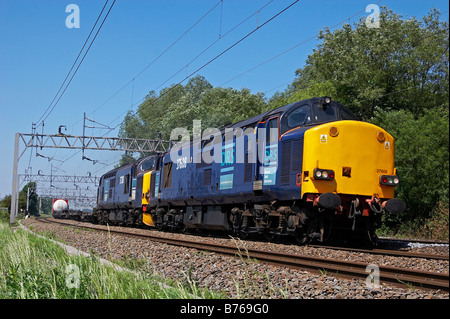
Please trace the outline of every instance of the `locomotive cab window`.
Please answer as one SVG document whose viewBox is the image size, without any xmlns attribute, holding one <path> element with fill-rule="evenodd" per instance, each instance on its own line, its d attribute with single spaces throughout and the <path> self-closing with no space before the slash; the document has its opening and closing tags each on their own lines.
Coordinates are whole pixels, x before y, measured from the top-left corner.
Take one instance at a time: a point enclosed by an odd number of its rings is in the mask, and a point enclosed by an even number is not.
<svg viewBox="0 0 450 319">
<path fill-rule="evenodd" d="M 126 174 L 128 175 L 125 175 L 124 180 L 124 194 L 125 194 L 129 193 L 130 181 L 130 174 Z"/>
<path fill-rule="evenodd" d="M 302 106 L 290 113 L 287 119 L 287 123 L 290 128 L 293 128 L 307 124 L 311 123 L 311 114 L 310 107 L 307 105 L 303 106 Z"/>
<path fill-rule="evenodd" d="M 108 200 L 108 196 L 109 192 L 110 182 L 109 180 L 105 180 L 103 189 L 104 191 L 103 201 L 107 201 Z"/>
<path fill-rule="evenodd" d="M 271 119 L 270 119 L 266 127 L 266 145 L 274 144 L 278 142 L 278 117 L 275 118 Z"/>
<path fill-rule="evenodd" d="M 145 171 L 147 171 L 155 168 L 155 159 L 156 158 L 152 157 L 146 160 L 141 163 L 139 169 L 140 167 L 140 172 Z"/>
<path fill-rule="evenodd" d="M 341 120 L 356 120 L 356 118 L 354 114 L 350 111 L 342 108 L 340 110 L 340 114 Z"/>
<path fill-rule="evenodd" d="M 314 122 L 319 123 L 323 123 L 327 122 L 336 121 L 337 119 L 337 113 L 335 107 L 332 105 L 322 105 L 319 103 L 314 103 L 313 107 L 314 113 Z"/>
<path fill-rule="evenodd" d="M 288 131 L 297 127 L 309 124 L 312 122 L 311 108 L 308 104 L 304 104 L 292 110 L 283 116 L 281 118 L 281 135 Z"/>
<path fill-rule="evenodd" d="M 172 175 L 172 166 L 173 162 L 170 161 L 170 162 L 164 164 L 163 177 L 163 188 L 169 188 L 171 187 Z"/>
</svg>

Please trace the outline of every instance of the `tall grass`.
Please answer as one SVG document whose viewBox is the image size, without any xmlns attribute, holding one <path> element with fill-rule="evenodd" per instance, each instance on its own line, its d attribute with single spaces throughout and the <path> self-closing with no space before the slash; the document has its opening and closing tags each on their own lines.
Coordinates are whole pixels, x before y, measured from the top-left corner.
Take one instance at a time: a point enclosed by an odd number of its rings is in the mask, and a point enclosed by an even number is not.
<svg viewBox="0 0 450 319">
<path fill-rule="evenodd" d="M 377 230 L 377 236 L 386 236 L 402 238 L 417 238 L 433 240 L 444 240 L 448 241 L 449 237 L 449 202 L 439 201 L 432 211 L 429 218 L 415 219 L 401 223 L 396 222 L 392 223 L 391 221 L 387 222 L 385 220 L 391 217 L 388 215 L 384 215 L 383 218 L 382 227 Z"/>
<path fill-rule="evenodd" d="M 141 269 L 144 271 L 121 271 L 101 263 L 98 257 L 69 256 L 61 247 L 46 239 L 37 237 L 21 230 L 13 231 L 7 223 L 0 221 L 0 298 L 47 298 L 68 299 L 77 298 L 86 299 L 119 298 L 189 298 L 197 297 L 204 298 L 216 297 L 214 293 L 192 287 L 183 286 L 178 283 L 173 283 L 171 287 L 161 281 L 148 269 Z M 146 268 L 146 264 L 140 264 L 140 268 Z"/>
</svg>

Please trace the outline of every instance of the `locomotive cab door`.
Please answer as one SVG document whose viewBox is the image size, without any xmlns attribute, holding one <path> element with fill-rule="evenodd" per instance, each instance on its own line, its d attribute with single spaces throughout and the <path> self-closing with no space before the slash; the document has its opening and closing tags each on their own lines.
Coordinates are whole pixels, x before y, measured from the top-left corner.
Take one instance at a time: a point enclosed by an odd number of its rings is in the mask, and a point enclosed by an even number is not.
<svg viewBox="0 0 450 319">
<path fill-rule="evenodd" d="M 254 185 L 254 191 L 258 191 L 262 190 L 264 186 L 269 186 L 276 185 L 277 170 L 278 164 L 278 140 L 279 132 L 278 125 L 279 116 L 269 118 L 269 119 L 263 122 L 258 123 L 257 128 L 257 147 L 258 151 L 257 162 L 257 170 Z"/>
<path fill-rule="evenodd" d="M 129 177 L 132 180 L 128 182 L 132 185 L 130 186 L 132 187 L 128 186 L 129 194 L 129 201 L 132 202 L 135 200 L 136 196 L 136 188 L 137 178 L 136 174 L 137 170 L 137 166 L 138 165 L 134 164 L 131 169 L 131 173 Z"/>
</svg>

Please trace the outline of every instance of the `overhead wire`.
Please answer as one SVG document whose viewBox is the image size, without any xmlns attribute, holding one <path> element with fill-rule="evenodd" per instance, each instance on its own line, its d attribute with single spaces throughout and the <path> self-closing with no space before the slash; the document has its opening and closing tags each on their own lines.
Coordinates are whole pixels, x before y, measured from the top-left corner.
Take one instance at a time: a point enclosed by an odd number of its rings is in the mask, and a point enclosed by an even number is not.
<svg viewBox="0 0 450 319">
<path fill-rule="evenodd" d="M 298 2 L 301 0 L 296 0 L 283 9 L 281 10 L 263 23 L 252 30 L 244 36 L 211 59 L 198 68 L 193 72 L 185 76 L 182 80 L 177 83 L 173 85 L 167 90 L 166 90 L 156 98 L 155 102 L 160 99 L 174 89 L 178 85 L 182 83 L 213 62 L 249 37 L 257 31 L 272 21 L 280 15 L 289 9 Z M 124 112 L 120 114 L 118 118 L 120 118 L 124 114 L 131 110 L 131 107 Z M 141 102 L 147 98 L 145 96 L 133 105 Z M 117 118 L 114 120 L 113 121 L 117 120 Z M 205 51 L 204 50 L 201 54 Z M 181 68 L 184 69 L 185 67 Z M 162 85 L 158 86 L 159 87 Z"/>
<path fill-rule="evenodd" d="M 95 34 L 94 38 L 93 38 L 88 47 L 81 60 L 64 89 L 60 96 L 47 115 L 45 115 L 50 108 L 56 98 L 61 90 L 74 67 L 85 47 L 104 11 L 109 1 L 107 0 L 104 5 L 93 26 L 75 61 L 57 93 L 54 98 L 52 102 L 38 121 L 40 122 L 38 126 L 44 123 L 44 122 L 55 108 L 57 104 L 60 100 L 70 84 L 89 51 L 98 35 L 101 29 L 116 1 L 114 0 Z"/>
<path fill-rule="evenodd" d="M 286 7 L 267 20 L 262 24 L 258 26 L 226 49 L 204 64 L 194 72 L 188 75 L 182 80 L 177 84 L 180 84 L 208 65 L 227 52 L 247 38 L 265 25 L 273 20 L 284 12 L 290 8 L 295 4 L 301 0 L 296 0 Z M 109 125 L 119 119 L 123 114 L 127 112 L 133 107 L 141 102 L 146 99 L 146 96 L 135 103 L 129 108 L 124 112 L 122 113 L 116 118 L 107 124 Z M 104 136 L 113 130 L 114 130 L 122 123 L 119 123 L 108 132 L 103 135 Z M 162 95 L 161 95 L 156 99 L 159 99 L 170 91 L 174 86 L 173 86 Z M 71 159 L 74 155 L 80 153 L 78 152 L 67 159 Z M 269 4 L 272 0 L 266 4 L 263 8 Z M 231 32 L 234 28 L 227 32 L 227 33 Z M 217 6 L 221 1 L 215 5 Z M 115 95 L 119 92 L 117 92 L 113 95 Z M 245 21 L 249 19 L 247 18 Z M 260 10 L 256 11 L 259 12 Z"/>
<path fill-rule="evenodd" d="M 219 0 L 216 4 L 212 6 L 209 10 L 198 19 L 185 31 L 174 41 L 160 54 L 148 64 L 140 71 L 129 81 L 118 90 L 110 97 L 104 102 L 87 115 L 91 115 L 111 100 L 131 83 L 133 84 L 132 93 L 132 102 L 131 108 L 137 104 L 133 104 L 134 87 L 134 83 L 135 79 L 141 75 L 151 66 L 158 60 L 166 53 L 178 42 L 192 30 L 196 26 L 214 10 L 217 6 L 223 2 L 223 0 Z M 120 124 L 120 123 L 101 136 L 102 137 L 106 136 L 109 133 L 117 128 Z M 67 161 L 73 157 L 82 151 L 78 151 L 66 159 Z M 121 117 L 123 113 L 120 116 L 107 124 L 109 125 L 111 124 Z M 82 120 L 79 120 L 73 124 L 77 123 Z M 137 102 L 140 103 L 142 99 Z"/>
<path fill-rule="evenodd" d="M 185 66 L 181 68 L 175 73 L 165 81 L 161 83 L 158 87 L 155 88 L 155 92 L 157 90 L 176 76 L 184 70 L 189 66 L 196 60 L 211 48 L 218 42 L 237 28 L 254 16 L 258 14 L 274 0 L 270 0 L 264 5 L 259 9 L 257 11 L 250 15 L 239 23 L 223 34 L 220 34 L 218 39 L 214 41 L 203 50 L 196 56 L 188 62 Z"/>
<path fill-rule="evenodd" d="M 249 19 L 258 14 L 274 0 L 270 0 L 256 11 L 247 17 L 229 30 L 223 34 L 219 38 L 215 40 L 191 60 L 185 66 L 181 68 L 168 79 L 162 83 L 154 89 L 155 91 L 170 80 L 183 71 L 187 67 L 196 60 L 219 41 L 243 24 L 249 20 Z M 118 120 L 126 113 L 130 111 L 133 107 L 139 104 L 147 98 L 144 97 L 134 103 L 131 103 L 131 106 L 126 110 L 120 114 L 107 125 L 109 125 Z M 119 123 L 111 129 L 113 130 L 116 129 L 121 123 Z M 106 101 L 103 105 L 113 98 L 118 92 L 116 94 Z"/>
<path fill-rule="evenodd" d="M 107 0 L 104 5 L 93 26 L 81 49 L 78 54 L 75 60 L 65 78 L 54 97 L 50 104 L 36 123 L 39 123 L 41 120 L 45 115 L 50 108 L 53 103 L 63 87 L 72 71 L 76 64 L 88 41 L 98 22 L 103 13 L 104 10 L 109 0 Z"/>
<path fill-rule="evenodd" d="M 175 40 L 161 53 L 135 75 L 125 84 L 111 96 L 100 105 L 96 108 L 90 113 L 87 115 L 90 115 L 99 109 L 106 104 L 127 87 L 132 83 L 149 68 L 165 54 L 178 42 L 190 32 L 196 26 L 212 12 L 223 0 L 219 0 L 216 4 L 212 6 L 209 10 L 198 19 L 184 32 Z"/>
<path fill-rule="evenodd" d="M 310 41 L 316 38 L 317 38 L 318 34 L 314 34 L 314 35 L 309 37 L 301 42 L 291 47 L 272 57 L 247 70 L 236 76 L 218 85 L 222 86 L 248 73 L 266 64 L 267 63 L 272 61 L 289 52 Z M 365 9 L 363 9 L 352 15 L 353 16 L 348 17 L 341 21 L 333 25 L 330 29 L 333 29 L 339 25 L 358 15 L 363 12 L 365 12 Z M 378 0 L 378 1 L 373 4 L 377 4 L 383 0 Z"/>
<path fill-rule="evenodd" d="M 53 103 L 54 100 L 52 102 L 44 113 L 38 121 L 39 122 L 43 123 L 53 111 L 59 102 L 66 91 L 84 60 L 89 51 L 98 35 L 100 31 L 116 1 L 114 0 L 104 18 L 88 47 L 81 60 L 63 90 L 59 97 L 54 104 Z M 72 67 L 65 79 L 54 99 L 55 99 L 62 87 L 66 81 L 69 75 L 76 63 L 79 57 L 94 29 L 97 24 L 99 19 L 105 8 L 109 0 L 107 0 L 103 8 L 88 37 Z M 53 107 L 49 107 L 53 104 Z"/>
</svg>

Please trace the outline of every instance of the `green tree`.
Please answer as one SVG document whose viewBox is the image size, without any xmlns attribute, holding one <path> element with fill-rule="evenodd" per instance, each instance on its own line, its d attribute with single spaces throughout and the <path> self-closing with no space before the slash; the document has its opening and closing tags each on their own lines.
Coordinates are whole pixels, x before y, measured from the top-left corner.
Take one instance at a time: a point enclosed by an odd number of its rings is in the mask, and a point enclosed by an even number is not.
<svg viewBox="0 0 450 319">
<path fill-rule="evenodd" d="M 186 85 L 174 85 L 163 89 L 157 94 L 152 91 L 138 108 L 137 112 L 129 112 L 121 125 L 119 136 L 124 137 L 146 138 L 151 139 L 157 138 L 161 135 L 162 139 L 169 140 L 172 129 L 182 127 L 192 130 L 193 120 L 201 120 L 203 129 L 210 127 L 215 127 L 219 128 L 227 124 L 233 123 L 261 113 L 267 108 L 263 93 L 253 94 L 247 89 L 238 90 L 230 88 L 214 88 L 203 76 L 198 76 L 189 80 Z"/>
<path fill-rule="evenodd" d="M 22 190 L 19 193 L 18 205 L 19 213 L 22 209 L 25 213 L 27 210 L 27 194 L 28 196 L 28 211 L 30 215 L 38 215 L 38 196 L 35 191 L 36 187 L 36 183 L 34 182 L 29 182 L 28 184 L 24 186 Z"/>
<path fill-rule="evenodd" d="M 380 16 L 380 28 L 367 28 L 364 17 L 352 27 L 349 23 L 333 32 L 327 28 L 320 32 L 319 39 L 323 40 L 308 58 L 305 67 L 296 71 L 297 78 L 283 95 L 292 95 L 300 97 L 310 96 L 309 92 L 322 95 L 328 95 L 351 108 L 361 119 L 366 120 L 373 116 L 376 108 L 397 110 L 404 109 L 417 114 L 432 106 L 448 106 L 449 91 L 448 87 L 449 73 L 449 51 L 448 22 L 439 21 L 440 13 L 434 9 L 420 21 L 414 17 L 406 19 L 382 6 Z"/>
<path fill-rule="evenodd" d="M 403 110 L 387 112 L 380 109 L 375 110 L 375 117 L 371 119 L 371 122 L 384 128 L 396 138 L 395 145 L 397 174 L 400 178 L 400 183 L 396 190 L 397 196 L 405 200 L 408 208 L 401 219 L 405 221 L 429 219 L 433 210 L 438 203 L 448 203 L 449 199 L 449 110 L 439 107 L 424 111 L 422 116 L 416 117 L 413 113 Z"/>
<path fill-rule="evenodd" d="M 264 99 L 262 93 L 252 94 L 249 89 L 244 88 L 240 90 L 229 88 L 222 88 L 218 87 L 210 90 L 202 94 L 201 98 L 196 105 L 193 106 L 195 118 L 201 120 L 203 129 L 210 127 L 219 128 L 225 125 L 231 124 L 262 113 L 266 109 L 266 104 Z"/>
<path fill-rule="evenodd" d="M 8 208 L 9 213 L 11 209 L 11 195 L 5 195 L 0 201 L 0 207 L 3 207 Z"/>
<path fill-rule="evenodd" d="M 39 197 L 41 207 L 41 211 L 45 214 L 50 214 L 52 213 L 52 209 L 53 199 L 54 198 L 45 196 L 46 197 Z"/>
</svg>

